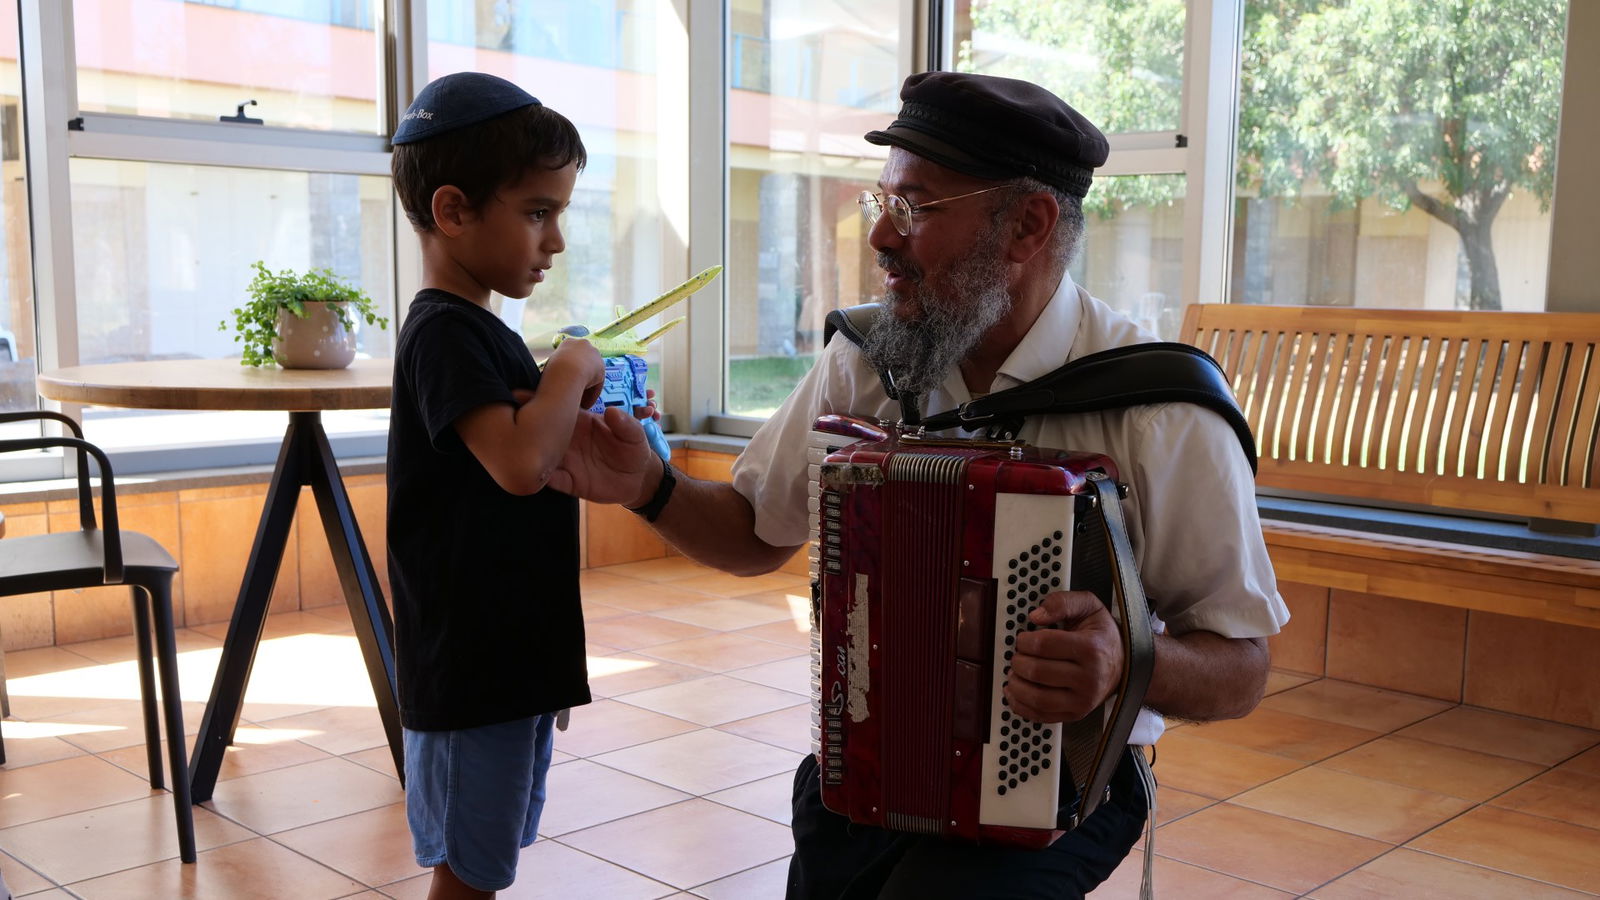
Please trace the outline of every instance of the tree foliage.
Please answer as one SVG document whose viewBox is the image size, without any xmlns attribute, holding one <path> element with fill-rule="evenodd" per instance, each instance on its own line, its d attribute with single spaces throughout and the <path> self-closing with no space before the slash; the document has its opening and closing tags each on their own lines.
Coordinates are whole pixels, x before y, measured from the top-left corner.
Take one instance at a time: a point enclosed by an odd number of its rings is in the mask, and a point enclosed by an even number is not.
<svg viewBox="0 0 1600 900">
<path fill-rule="evenodd" d="M 1350 207 L 1369 197 L 1400 211 L 1415 206 L 1458 231 L 1471 278 L 1469 306 L 1496 310 L 1502 305 L 1491 236 L 1493 221 L 1513 191 L 1529 191 L 1547 209 L 1553 188 L 1553 157 L 1559 109 L 1566 0 L 1255 0 L 1247 5 L 1241 95 L 1239 188 L 1271 196 L 1297 196 L 1310 185 L 1329 193 L 1335 204 Z"/>
<path fill-rule="evenodd" d="M 960 43 L 958 69 L 1027 80 L 1049 88 L 1091 119 L 1104 133 L 1176 131 L 1181 121 L 1185 0 L 972 0 L 972 36 Z M 1088 213 L 1108 216 L 1127 206 L 1168 205 L 1183 194 L 1177 179 L 1133 177 L 1097 180 L 1084 205 Z"/>
<path fill-rule="evenodd" d="M 1553 182 L 1552 158 L 1559 107 L 1565 0 L 1282 0 L 1274 1 L 1247 4 L 1241 99 L 1240 187 L 1256 182 L 1269 195 L 1295 196 L 1310 174 L 1346 206 L 1370 195 L 1401 209 L 1413 201 L 1412 186 L 1436 181 L 1451 199 L 1515 187 L 1527 189 L 1548 204 Z"/>
<path fill-rule="evenodd" d="M 1242 193 L 1295 199 L 1308 192 L 1331 195 L 1336 206 L 1349 208 L 1370 197 L 1401 211 L 1415 206 L 1457 230 L 1472 278 L 1471 306 L 1499 308 L 1499 286 L 1489 234 L 1494 218 L 1513 191 L 1528 191 L 1547 207 L 1553 187 L 1553 156 L 1560 99 L 1566 0 L 1246 0 L 1242 54 L 1237 184 Z M 1109 132 L 1179 129 L 1185 16 L 1180 0 L 972 0 L 974 39 L 961 46 L 962 68 L 1024 78 L 1051 88 Z M 1089 204 L 1104 216 L 1126 205 L 1171 202 L 1175 188 L 1164 179 L 1105 179 L 1097 182 Z"/>
</svg>

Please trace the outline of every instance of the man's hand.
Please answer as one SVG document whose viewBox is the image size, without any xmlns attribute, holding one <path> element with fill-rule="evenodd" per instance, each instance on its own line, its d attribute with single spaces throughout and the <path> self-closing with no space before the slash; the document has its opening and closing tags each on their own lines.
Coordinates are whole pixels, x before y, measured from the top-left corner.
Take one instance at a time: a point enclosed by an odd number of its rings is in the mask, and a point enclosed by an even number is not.
<svg viewBox="0 0 1600 900">
<path fill-rule="evenodd" d="M 1013 712 L 1038 722 L 1075 722 L 1096 709 L 1116 688 L 1125 665 L 1120 629 L 1100 600 L 1089 591 L 1051 592 L 1029 615 L 1035 627 L 1061 623 L 1061 628 L 1043 628 L 1018 634 L 1011 676 L 1004 691 Z"/>
<path fill-rule="evenodd" d="M 643 428 L 639 421 L 618 407 L 608 407 L 603 414 L 580 412 L 575 423 L 571 442 L 558 467 L 549 477 L 548 485 L 556 490 L 596 502 L 635 504 L 642 493 L 649 499 L 644 487 L 647 480 L 652 488 L 661 470 L 658 458 L 647 442 Z"/>
</svg>

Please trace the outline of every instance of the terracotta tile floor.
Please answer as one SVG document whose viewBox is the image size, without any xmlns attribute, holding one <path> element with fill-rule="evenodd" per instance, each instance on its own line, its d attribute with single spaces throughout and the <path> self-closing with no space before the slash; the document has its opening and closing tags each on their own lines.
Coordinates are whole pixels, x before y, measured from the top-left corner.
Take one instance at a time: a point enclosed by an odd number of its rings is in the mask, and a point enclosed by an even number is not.
<svg viewBox="0 0 1600 900">
<path fill-rule="evenodd" d="M 1241 721 L 1175 728 L 1160 744 L 1156 884 L 1159 898 L 1529 898 L 1600 896 L 1600 733 L 1279 671 L 1260 710 Z M 15 895 L 38 898 L 423 898 L 428 880 L 411 859 L 401 795 L 345 612 L 337 606 L 273 617 L 257 660 L 236 743 L 227 757 L 214 800 L 196 810 L 199 864 L 179 865 L 168 794 L 150 792 L 145 778 L 131 637 L 7 654 L 14 717 L 4 724 L 9 765 L 0 770 L 0 868 Z M 573 712 L 571 730 L 559 736 L 541 840 L 526 851 L 512 898 L 765 898 L 781 896 L 787 858 L 789 773 L 809 745 L 803 581 L 783 574 L 741 581 L 673 558 L 585 572 L 594 704 Z M 191 740 L 211 683 L 223 626 L 206 625 L 182 632 L 181 679 Z M 1142 856 L 1136 853 L 1094 897 L 1136 898 Z"/>
</svg>

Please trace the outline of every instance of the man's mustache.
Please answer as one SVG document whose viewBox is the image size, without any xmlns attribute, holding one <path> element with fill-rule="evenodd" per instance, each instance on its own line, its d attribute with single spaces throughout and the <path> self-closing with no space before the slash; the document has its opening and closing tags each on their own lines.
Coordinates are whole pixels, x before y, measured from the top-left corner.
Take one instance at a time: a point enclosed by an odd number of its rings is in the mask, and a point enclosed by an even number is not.
<svg viewBox="0 0 1600 900">
<path fill-rule="evenodd" d="M 906 261 L 891 253 L 880 251 L 876 255 L 876 262 L 880 269 L 917 281 L 921 280 L 923 274 L 919 267 Z"/>
</svg>

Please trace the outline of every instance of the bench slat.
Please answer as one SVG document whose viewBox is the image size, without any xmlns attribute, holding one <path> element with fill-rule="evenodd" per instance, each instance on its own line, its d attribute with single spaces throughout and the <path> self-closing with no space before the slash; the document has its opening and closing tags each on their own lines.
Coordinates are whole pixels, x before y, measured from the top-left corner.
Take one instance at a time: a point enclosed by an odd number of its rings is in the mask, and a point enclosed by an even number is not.
<svg viewBox="0 0 1600 900">
<path fill-rule="evenodd" d="M 1585 379 L 1580 397 L 1574 426 L 1569 439 L 1569 447 L 1566 457 L 1566 483 L 1585 488 L 1595 487 L 1592 471 L 1593 465 L 1597 412 L 1600 402 L 1600 360 L 1595 359 L 1595 348 L 1590 345 L 1584 358 Z"/>
<path fill-rule="evenodd" d="M 1579 404 L 1584 379 L 1583 362 L 1584 354 L 1566 345 L 1559 395 L 1556 401 L 1549 434 L 1546 439 L 1546 452 L 1540 482 L 1562 485 L 1568 484 L 1569 468 L 1567 464 L 1572 449 L 1573 427 Z"/>
<path fill-rule="evenodd" d="M 1527 343 L 1505 341 L 1502 345 L 1501 362 L 1494 387 L 1492 413 L 1486 425 L 1484 444 L 1484 465 L 1485 476 L 1504 481 L 1506 471 L 1501 467 L 1505 457 L 1507 426 L 1517 399 L 1517 392 L 1521 382 L 1521 362 Z"/>
<path fill-rule="evenodd" d="M 1397 471 L 1419 473 L 1425 470 L 1426 451 L 1430 417 L 1434 401 L 1433 387 L 1436 381 L 1443 354 L 1440 340 L 1417 336 L 1412 340 L 1424 345 L 1423 362 L 1416 381 L 1412 383 L 1412 395 L 1408 401 L 1412 409 L 1408 430 L 1405 456 L 1397 462 Z"/>
</svg>

